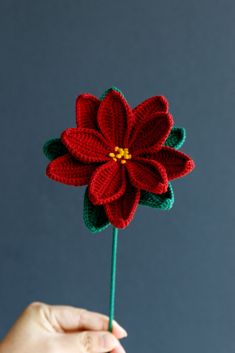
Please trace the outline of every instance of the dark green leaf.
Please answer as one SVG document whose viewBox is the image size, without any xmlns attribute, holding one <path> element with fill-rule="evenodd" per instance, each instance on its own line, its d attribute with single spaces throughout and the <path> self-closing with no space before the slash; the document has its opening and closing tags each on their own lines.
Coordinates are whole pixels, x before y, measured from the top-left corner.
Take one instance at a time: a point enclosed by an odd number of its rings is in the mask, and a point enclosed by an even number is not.
<svg viewBox="0 0 235 353">
<path fill-rule="evenodd" d="M 101 205 L 93 205 L 89 199 L 88 196 L 88 189 L 87 187 L 84 196 L 84 201 L 83 216 L 84 222 L 87 227 L 91 232 L 96 233 L 100 232 L 109 226 L 109 221 L 107 217 L 103 206 Z"/>
<path fill-rule="evenodd" d="M 124 95 L 121 90 L 114 86 L 112 86 L 112 87 L 108 89 L 104 92 L 100 98 L 100 100 L 103 100 L 108 93 L 112 90 L 114 90 L 118 92 L 125 98 Z"/>
<path fill-rule="evenodd" d="M 177 149 L 181 148 L 186 138 L 186 130 L 183 128 L 181 128 L 173 127 L 165 143 L 165 145 L 173 148 Z"/>
<path fill-rule="evenodd" d="M 167 192 L 162 194 L 156 194 L 141 190 L 140 202 L 138 202 L 142 205 L 160 209 L 164 210 L 168 210 L 172 208 L 174 201 L 174 194 L 172 185 L 169 182 Z"/>
<path fill-rule="evenodd" d="M 49 160 L 53 160 L 60 156 L 61 156 L 67 153 L 67 150 L 65 146 L 64 146 L 59 138 L 53 138 L 55 139 L 51 139 L 44 144 L 43 147 L 43 151 L 45 155 Z"/>
</svg>

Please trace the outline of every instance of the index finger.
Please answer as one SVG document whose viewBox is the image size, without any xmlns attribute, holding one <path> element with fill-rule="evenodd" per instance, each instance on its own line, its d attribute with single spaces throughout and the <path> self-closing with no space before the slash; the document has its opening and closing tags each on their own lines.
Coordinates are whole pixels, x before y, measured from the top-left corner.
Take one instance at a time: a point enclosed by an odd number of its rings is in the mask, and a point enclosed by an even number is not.
<svg viewBox="0 0 235 353">
<path fill-rule="evenodd" d="M 74 332 L 84 330 L 88 330 L 99 331 L 108 330 L 109 323 L 109 319 L 106 315 L 96 312 L 88 311 L 88 310 L 71 306 L 53 305 L 49 305 L 48 310 L 47 317 L 52 325 L 60 332 Z M 126 330 L 115 321 L 117 320 L 113 320 L 113 328 L 112 333 L 119 339 L 127 336 Z"/>
</svg>

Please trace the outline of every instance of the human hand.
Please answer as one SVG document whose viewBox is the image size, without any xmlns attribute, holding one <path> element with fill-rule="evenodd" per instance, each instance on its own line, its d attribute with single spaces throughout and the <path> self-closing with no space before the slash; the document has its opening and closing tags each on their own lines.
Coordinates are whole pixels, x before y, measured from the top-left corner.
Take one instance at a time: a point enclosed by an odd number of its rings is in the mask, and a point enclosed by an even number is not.
<svg viewBox="0 0 235 353">
<path fill-rule="evenodd" d="M 0 353 L 80 353 L 102 353 L 106 352 L 119 353 L 126 353 L 118 340 L 127 336 L 126 331 L 115 321 L 113 321 L 113 333 L 108 332 L 108 323 L 109 319 L 105 315 L 83 309 L 66 306 L 54 306 L 38 302 L 34 302 L 28 306 L 17 320 L 0 345 Z"/>
</svg>

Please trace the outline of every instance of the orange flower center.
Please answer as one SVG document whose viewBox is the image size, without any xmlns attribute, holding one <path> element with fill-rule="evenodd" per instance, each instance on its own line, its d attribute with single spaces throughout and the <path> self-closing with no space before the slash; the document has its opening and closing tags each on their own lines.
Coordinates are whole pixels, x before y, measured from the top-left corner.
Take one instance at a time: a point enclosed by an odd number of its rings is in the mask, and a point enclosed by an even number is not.
<svg viewBox="0 0 235 353">
<path fill-rule="evenodd" d="M 109 155 L 115 162 L 120 161 L 121 164 L 125 164 L 127 161 L 127 160 L 132 158 L 132 156 L 129 152 L 128 148 L 121 148 L 117 146 L 116 146 L 114 150 L 114 152 L 110 152 Z"/>
</svg>

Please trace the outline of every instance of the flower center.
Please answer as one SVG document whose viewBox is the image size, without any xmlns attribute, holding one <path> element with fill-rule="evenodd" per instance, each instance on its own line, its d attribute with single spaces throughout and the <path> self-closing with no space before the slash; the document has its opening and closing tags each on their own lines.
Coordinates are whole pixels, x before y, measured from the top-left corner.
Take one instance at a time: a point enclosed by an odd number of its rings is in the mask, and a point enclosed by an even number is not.
<svg viewBox="0 0 235 353">
<path fill-rule="evenodd" d="M 114 150 L 114 152 L 110 152 L 109 155 L 115 162 L 120 161 L 121 164 L 125 164 L 127 160 L 132 158 L 132 156 L 129 152 L 128 148 L 121 148 L 117 146 L 116 146 Z"/>
</svg>

